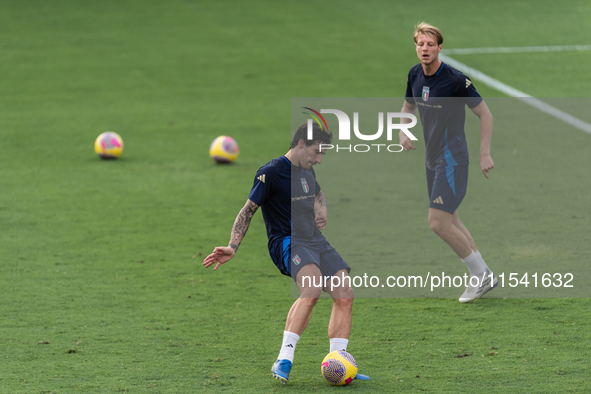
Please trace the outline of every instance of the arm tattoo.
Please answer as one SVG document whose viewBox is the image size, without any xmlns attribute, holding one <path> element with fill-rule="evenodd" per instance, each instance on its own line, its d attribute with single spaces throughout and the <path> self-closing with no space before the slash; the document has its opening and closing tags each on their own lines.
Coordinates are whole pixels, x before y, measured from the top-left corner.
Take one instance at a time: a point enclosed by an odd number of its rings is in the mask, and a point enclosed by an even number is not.
<svg viewBox="0 0 591 394">
<path fill-rule="evenodd" d="M 232 229 L 231 238 L 229 246 L 236 252 L 246 233 L 249 227 L 252 218 L 259 206 L 250 200 L 249 199 L 243 208 L 242 208 L 235 221 Z"/>
<path fill-rule="evenodd" d="M 320 205 L 320 207 L 326 208 L 327 207 L 326 203 L 326 199 L 324 194 L 321 190 L 318 195 L 316 197 L 315 202 Z"/>
</svg>

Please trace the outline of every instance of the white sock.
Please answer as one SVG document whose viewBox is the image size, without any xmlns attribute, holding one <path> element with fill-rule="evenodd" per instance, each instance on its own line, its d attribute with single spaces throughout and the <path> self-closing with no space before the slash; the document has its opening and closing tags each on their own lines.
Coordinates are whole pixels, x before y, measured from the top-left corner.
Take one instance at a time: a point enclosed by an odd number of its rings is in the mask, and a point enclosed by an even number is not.
<svg viewBox="0 0 591 394">
<path fill-rule="evenodd" d="M 480 279 L 484 274 L 486 270 L 486 265 L 482 259 L 478 257 L 477 253 L 472 251 L 470 255 L 460 260 L 465 263 L 469 270 L 471 276 L 476 276 Z"/>
<path fill-rule="evenodd" d="M 330 338 L 330 352 L 332 352 L 336 350 L 346 351 L 349 340 L 348 339 L 340 338 Z"/>
<path fill-rule="evenodd" d="M 490 270 L 490 269 L 487 265 L 479 251 L 478 250 L 474 253 L 476 253 L 479 259 L 484 266 L 486 268 Z"/>
<path fill-rule="evenodd" d="M 287 359 L 293 363 L 294 357 L 295 348 L 297 343 L 300 338 L 300 336 L 292 332 L 284 331 L 282 347 L 278 356 L 277 360 Z"/>
</svg>

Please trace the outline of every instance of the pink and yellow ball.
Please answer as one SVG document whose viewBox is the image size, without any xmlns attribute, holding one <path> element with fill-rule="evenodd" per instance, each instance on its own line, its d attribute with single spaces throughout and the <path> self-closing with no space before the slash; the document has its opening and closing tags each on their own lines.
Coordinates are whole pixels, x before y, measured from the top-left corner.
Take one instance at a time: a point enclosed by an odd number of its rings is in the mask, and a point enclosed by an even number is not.
<svg viewBox="0 0 591 394">
<path fill-rule="evenodd" d="M 114 132 L 109 131 L 103 133 L 98 136 L 95 142 L 95 153 L 103 159 L 117 159 L 121 154 L 123 150 L 123 140 L 118 134 Z"/>
<path fill-rule="evenodd" d="M 209 153 L 211 158 L 218 163 L 230 163 L 236 160 L 239 154 L 239 147 L 235 140 L 228 136 L 219 136 L 211 143 Z"/>
<path fill-rule="evenodd" d="M 347 352 L 338 350 L 330 353 L 325 357 L 321 365 L 321 372 L 326 381 L 333 385 L 347 385 L 352 382 L 357 374 L 357 370 L 358 370 L 356 362 L 352 355 Z"/>
</svg>

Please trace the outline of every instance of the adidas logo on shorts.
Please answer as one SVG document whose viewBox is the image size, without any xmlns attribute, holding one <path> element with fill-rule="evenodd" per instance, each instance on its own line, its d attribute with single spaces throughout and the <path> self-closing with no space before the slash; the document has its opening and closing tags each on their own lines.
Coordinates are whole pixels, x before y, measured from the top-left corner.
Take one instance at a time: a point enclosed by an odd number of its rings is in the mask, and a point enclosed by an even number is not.
<svg viewBox="0 0 591 394">
<path fill-rule="evenodd" d="M 437 197 L 434 201 L 433 199 L 433 203 L 438 204 L 439 204 L 443 205 L 444 203 L 441 196 Z"/>
</svg>

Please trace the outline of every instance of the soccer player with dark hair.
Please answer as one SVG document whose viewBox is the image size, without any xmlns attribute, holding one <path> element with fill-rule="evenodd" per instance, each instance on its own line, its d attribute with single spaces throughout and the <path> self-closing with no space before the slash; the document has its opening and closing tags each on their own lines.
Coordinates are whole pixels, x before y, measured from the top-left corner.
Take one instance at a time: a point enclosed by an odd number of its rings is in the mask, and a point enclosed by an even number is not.
<svg viewBox="0 0 591 394">
<path fill-rule="evenodd" d="M 291 308 L 287 316 L 282 345 L 277 359 L 272 368 L 273 376 L 284 383 L 288 381 L 293 362 L 295 347 L 309 321 L 312 310 L 324 289 L 332 298 L 333 305 L 328 328 L 331 352 L 335 350 L 346 350 L 350 333 L 353 296 L 349 275 L 350 267 L 327 241 L 321 232 L 327 224 L 327 208 L 325 196 L 317 182 L 313 166 L 321 163 L 325 152 L 320 145 L 332 143 L 332 133 L 314 123 L 312 139 L 307 139 L 307 124 L 297 130 L 287 153 L 261 167 L 256 174 L 252 189 L 245 205 L 238 215 L 233 226 L 229 245 L 225 247 L 216 247 L 212 253 L 204 259 L 204 267 L 214 266 L 215 271 L 235 255 L 257 209 L 261 206 L 268 237 L 268 247 L 271 259 L 282 274 L 289 276 L 295 281 L 300 291 L 300 295 Z M 358 374 L 356 379 L 368 380 L 367 376 Z M 332 277 L 339 278 L 332 283 Z"/>
<path fill-rule="evenodd" d="M 479 298 L 497 285 L 498 281 L 480 254 L 470 233 L 459 218 L 458 208 L 466 193 L 468 177 L 468 152 L 464 129 L 466 104 L 480 120 L 480 168 L 486 178 L 489 178 L 488 173 L 494 166 L 490 153 L 493 119 L 492 114 L 469 78 L 459 71 L 439 60 L 439 54 L 442 49 L 443 37 L 440 29 L 423 22 L 416 26 L 414 37 L 417 55 L 421 63 L 412 67 L 408 75 L 406 92 L 402 112 L 415 114 L 418 106 L 421 119 L 426 148 L 426 166 L 428 190 L 430 201 L 428 219 L 431 229 L 446 242 L 468 267 L 470 274 L 470 281 L 465 291 L 459 298 L 459 302 L 468 302 Z M 411 141 L 404 133 L 399 132 L 400 143 L 405 151 L 415 149 Z M 403 119 L 404 124 L 410 121 Z"/>
</svg>

